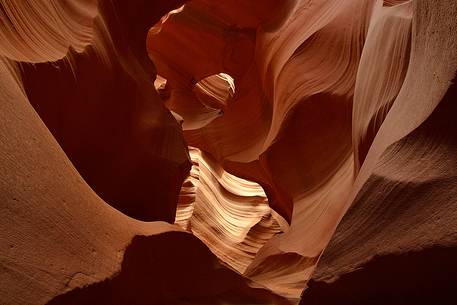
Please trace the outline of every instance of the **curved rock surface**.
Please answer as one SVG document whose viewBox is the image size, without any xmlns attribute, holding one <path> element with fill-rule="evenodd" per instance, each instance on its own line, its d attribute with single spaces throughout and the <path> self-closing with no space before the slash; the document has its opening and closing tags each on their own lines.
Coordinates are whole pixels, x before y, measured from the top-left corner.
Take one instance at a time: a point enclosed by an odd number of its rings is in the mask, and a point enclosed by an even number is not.
<svg viewBox="0 0 457 305">
<path fill-rule="evenodd" d="M 0 304 L 299 304 L 431 304 L 453 304 L 453 289 L 456 282 L 457 210 L 455 205 L 457 156 L 456 103 L 457 47 L 457 3 L 453 0 L 288 0 L 284 1 L 226 0 L 155 0 L 56 0 L 22 1 L 0 0 L 0 259 Z"/>
<path fill-rule="evenodd" d="M 193 164 L 190 176 L 184 183 L 181 192 L 177 210 L 177 214 L 175 222 L 185 229 L 191 232 L 201 240 L 223 261 L 242 274 L 244 273 L 261 247 L 275 235 L 282 232 L 288 228 L 287 222 L 269 207 L 266 195 L 261 186 L 256 183 L 234 176 L 224 170 L 209 156 L 196 149 L 191 147 L 190 154 Z"/>
</svg>

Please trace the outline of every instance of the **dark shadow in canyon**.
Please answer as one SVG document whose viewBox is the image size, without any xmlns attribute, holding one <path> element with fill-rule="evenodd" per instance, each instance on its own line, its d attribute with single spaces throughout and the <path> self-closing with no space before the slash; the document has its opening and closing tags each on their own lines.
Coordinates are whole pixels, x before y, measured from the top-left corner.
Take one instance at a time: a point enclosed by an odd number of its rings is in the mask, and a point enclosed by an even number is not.
<svg viewBox="0 0 457 305">
<path fill-rule="evenodd" d="M 355 271 L 344 275 L 334 282 L 330 283 L 310 280 L 309 287 L 303 294 L 301 305 L 339 305 L 343 304 L 350 305 L 429 305 L 433 304 L 440 305 L 453 305 L 457 299 L 457 247 L 449 248 L 435 247 L 418 252 L 413 252 L 397 255 L 388 255 L 375 258 Z"/>
<path fill-rule="evenodd" d="M 160 305 L 194 304 L 205 305 L 228 304 L 287 304 L 285 300 L 263 289 L 254 289 L 249 287 L 241 276 L 221 265 L 216 258 L 203 243 L 191 234 L 180 232 L 170 232 L 154 236 L 135 236 L 125 252 L 120 272 L 109 279 L 81 288 L 77 288 L 53 299 L 46 305 Z"/>
</svg>

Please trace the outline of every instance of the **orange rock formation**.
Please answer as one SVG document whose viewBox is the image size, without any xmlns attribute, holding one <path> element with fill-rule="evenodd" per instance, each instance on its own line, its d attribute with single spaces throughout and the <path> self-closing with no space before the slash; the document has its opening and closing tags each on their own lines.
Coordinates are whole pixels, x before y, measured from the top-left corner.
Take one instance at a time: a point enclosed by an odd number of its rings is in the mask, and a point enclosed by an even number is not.
<svg viewBox="0 0 457 305">
<path fill-rule="evenodd" d="M 152 0 L 0 0 L 0 304 L 117 304 L 452 304 L 457 277 L 457 205 L 457 131 L 456 127 L 457 3 L 453 0 L 264 0 Z"/>
</svg>

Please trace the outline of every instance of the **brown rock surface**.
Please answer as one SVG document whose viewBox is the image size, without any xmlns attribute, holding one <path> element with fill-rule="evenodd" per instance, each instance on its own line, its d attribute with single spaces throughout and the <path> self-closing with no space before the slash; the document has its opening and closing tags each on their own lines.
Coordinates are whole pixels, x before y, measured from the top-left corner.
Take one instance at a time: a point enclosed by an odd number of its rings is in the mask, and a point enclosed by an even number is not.
<svg viewBox="0 0 457 305">
<path fill-rule="evenodd" d="M 231 0 L 221 1 L 199 0 L 56 0 L 22 1 L 0 0 L 0 279 L 0 304 L 298 304 L 334 304 L 452 304 L 456 278 L 457 214 L 455 203 L 457 188 L 456 74 L 457 70 L 457 3 L 453 0 L 293 0 L 279 1 Z"/>
</svg>

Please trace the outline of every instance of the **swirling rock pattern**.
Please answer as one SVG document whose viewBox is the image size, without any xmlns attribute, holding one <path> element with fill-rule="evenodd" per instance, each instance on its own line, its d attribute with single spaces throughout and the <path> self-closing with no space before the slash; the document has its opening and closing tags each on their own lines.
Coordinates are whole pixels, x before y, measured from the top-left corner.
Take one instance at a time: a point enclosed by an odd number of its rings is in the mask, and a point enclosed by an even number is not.
<svg viewBox="0 0 457 305">
<path fill-rule="evenodd" d="M 286 221 L 269 207 L 265 193 L 260 185 L 237 177 L 226 172 L 211 158 L 195 148 L 190 148 L 190 154 L 193 164 L 189 178 L 184 182 L 178 204 L 175 222 L 185 229 L 191 232 L 201 240 L 223 261 L 242 274 L 244 273 L 260 248 L 275 235 L 282 232 L 281 224 L 287 226 Z"/>
<path fill-rule="evenodd" d="M 456 143 L 457 3 L 453 0 L 263 0 L 171 0 L 54 0 L 24 1 L 0 0 L 0 300 L 0 304 L 263 304 L 432 304 L 454 304 L 453 292 L 456 281 L 457 211 L 455 203 L 457 148 Z"/>
</svg>

